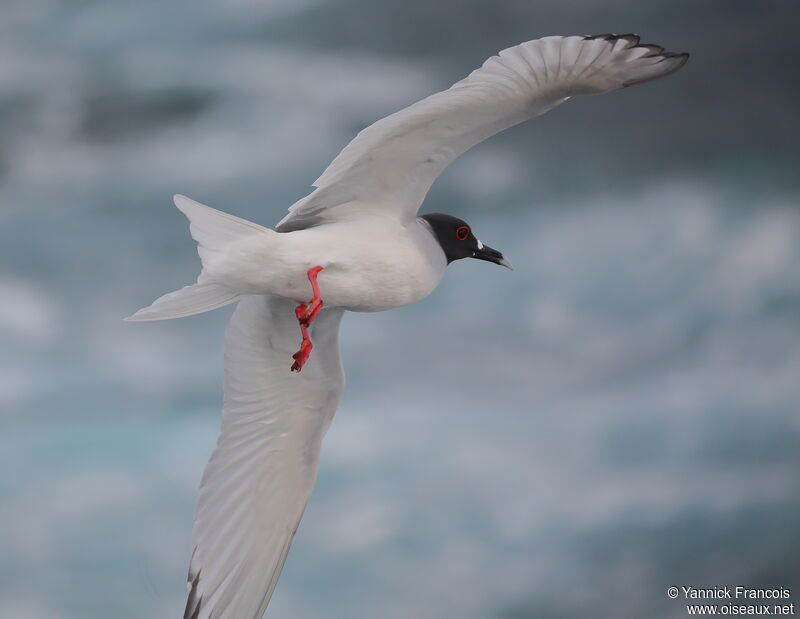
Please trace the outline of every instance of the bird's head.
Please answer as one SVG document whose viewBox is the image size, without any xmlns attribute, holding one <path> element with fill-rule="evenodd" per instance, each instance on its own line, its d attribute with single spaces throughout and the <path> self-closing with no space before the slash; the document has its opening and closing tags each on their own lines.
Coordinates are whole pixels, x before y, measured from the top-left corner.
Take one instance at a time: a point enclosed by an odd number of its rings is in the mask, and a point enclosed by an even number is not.
<svg viewBox="0 0 800 619">
<path fill-rule="evenodd" d="M 456 260 L 464 258 L 474 258 L 489 261 L 513 270 L 511 263 L 504 257 L 502 253 L 485 245 L 473 234 L 470 226 L 465 221 L 449 215 L 438 213 L 432 213 L 421 216 L 429 225 L 432 232 L 445 254 L 448 264 Z"/>
</svg>

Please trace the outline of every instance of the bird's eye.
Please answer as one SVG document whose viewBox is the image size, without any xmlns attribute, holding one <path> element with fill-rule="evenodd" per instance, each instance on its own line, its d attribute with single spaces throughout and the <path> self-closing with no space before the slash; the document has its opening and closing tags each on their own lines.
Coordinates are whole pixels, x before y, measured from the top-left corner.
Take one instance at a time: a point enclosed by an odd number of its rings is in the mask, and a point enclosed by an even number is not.
<svg viewBox="0 0 800 619">
<path fill-rule="evenodd" d="M 458 240 L 463 241 L 467 239 L 470 235 L 470 228 L 467 226 L 461 226 L 456 229 L 456 236 Z"/>
</svg>

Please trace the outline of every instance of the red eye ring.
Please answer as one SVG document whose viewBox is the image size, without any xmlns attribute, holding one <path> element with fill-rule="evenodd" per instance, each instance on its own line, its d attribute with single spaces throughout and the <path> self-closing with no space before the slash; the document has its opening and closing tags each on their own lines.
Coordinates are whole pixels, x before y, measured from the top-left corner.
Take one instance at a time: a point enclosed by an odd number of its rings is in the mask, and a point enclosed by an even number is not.
<svg viewBox="0 0 800 619">
<path fill-rule="evenodd" d="M 464 225 L 458 227 L 455 232 L 456 234 L 456 238 L 460 241 L 464 241 L 470 236 L 471 232 L 469 226 Z"/>
</svg>

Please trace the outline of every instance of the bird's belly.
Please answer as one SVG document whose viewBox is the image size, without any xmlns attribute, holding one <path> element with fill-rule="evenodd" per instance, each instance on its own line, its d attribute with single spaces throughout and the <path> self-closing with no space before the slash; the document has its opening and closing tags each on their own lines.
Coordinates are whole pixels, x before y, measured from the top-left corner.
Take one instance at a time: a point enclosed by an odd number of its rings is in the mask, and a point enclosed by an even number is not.
<svg viewBox="0 0 800 619">
<path fill-rule="evenodd" d="M 338 307 L 353 311 L 369 312 L 382 311 L 415 303 L 429 295 L 441 280 L 446 263 L 444 259 L 430 261 L 426 256 L 417 254 L 399 260 L 396 256 L 366 253 L 354 253 L 331 259 L 309 260 L 284 271 L 284 275 L 274 278 L 269 288 L 270 293 L 292 299 L 299 303 L 308 301 L 312 295 L 312 289 L 307 277 L 307 270 L 318 265 L 323 267 L 317 278 L 324 306 Z"/>
<path fill-rule="evenodd" d="M 375 261 L 366 269 L 362 263 L 358 269 L 348 268 L 348 265 L 333 264 L 321 272 L 318 279 L 323 300 L 326 305 L 340 307 L 353 311 L 371 312 L 382 311 L 415 303 L 429 295 L 441 280 L 441 274 L 433 265 L 414 265 Z"/>
</svg>

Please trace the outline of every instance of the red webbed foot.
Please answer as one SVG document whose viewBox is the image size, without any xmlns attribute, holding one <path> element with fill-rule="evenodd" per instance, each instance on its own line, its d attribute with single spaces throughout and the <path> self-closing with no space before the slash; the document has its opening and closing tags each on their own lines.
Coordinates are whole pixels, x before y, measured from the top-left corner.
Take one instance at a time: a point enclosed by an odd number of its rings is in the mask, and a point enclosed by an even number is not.
<svg viewBox="0 0 800 619">
<path fill-rule="evenodd" d="M 307 361 L 313 348 L 313 345 L 308 335 L 307 328 L 303 325 L 301 325 L 301 331 L 303 337 L 300 348 L 293 356 L 294 362 L 291 367 L 291 370 L 299 372 Z"/>
<path fill-rule="evenodd" d="M 312 287 L 313 296 L 308 304 L 301 304 L 296 307 L 295 312 L 300 328 L 302 336 L 302 340 L 300 348 L 293 356 L 294 361 L 290 370 L 300 372 L 309 357 L 313 346 L 308 333 L 308 328 L 314 320 L 323 306 L 323 302 L 320 292 L 317 280 L 317 275 L 324 269 L 320 265 L 307 270 L 307 275 Z"/>
</svg>

